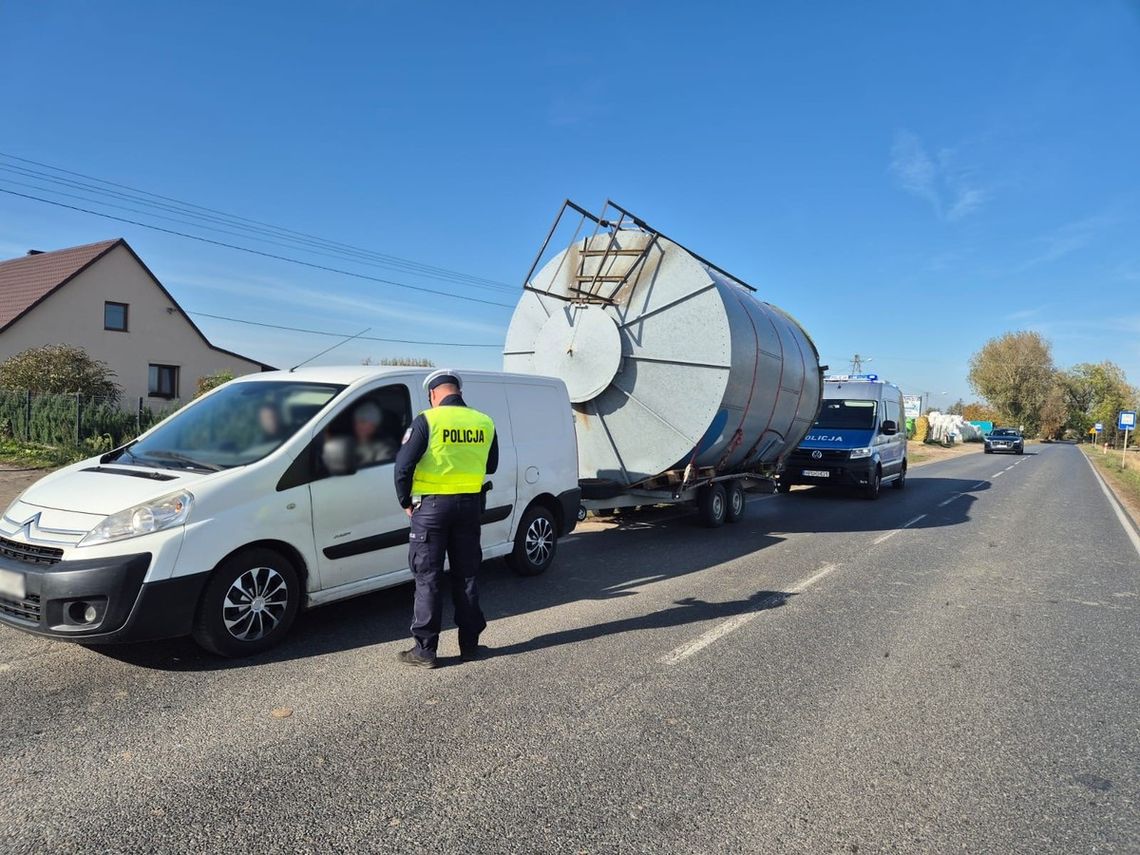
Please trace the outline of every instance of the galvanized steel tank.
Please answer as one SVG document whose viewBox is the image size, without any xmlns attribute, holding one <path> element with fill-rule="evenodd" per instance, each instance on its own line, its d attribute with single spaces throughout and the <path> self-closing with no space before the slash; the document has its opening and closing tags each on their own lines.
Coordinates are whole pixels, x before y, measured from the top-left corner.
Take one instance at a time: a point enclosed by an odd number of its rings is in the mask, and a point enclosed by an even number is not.
<svg viewBox="0 0 1140 855">
<path fill-rule="evenodd" d="M 793 318 L 773 305 L 758 301 L 746 287 L 714 266 L 634 219 L 639 228 L 612 228 L 577 240 L 549 260 L 531 279 L 513 314 L 504 349 L 504 371 L 559 377 L 567 384 L 575 415 L 581 480 L 607 482 L 623 488 L 642 486 L 661 475 L 693 466 L 703 474 L 769 470 L 798 444 L 816 417 L 822 389 L 818 353 L 810 337 Z"/>
</svg>

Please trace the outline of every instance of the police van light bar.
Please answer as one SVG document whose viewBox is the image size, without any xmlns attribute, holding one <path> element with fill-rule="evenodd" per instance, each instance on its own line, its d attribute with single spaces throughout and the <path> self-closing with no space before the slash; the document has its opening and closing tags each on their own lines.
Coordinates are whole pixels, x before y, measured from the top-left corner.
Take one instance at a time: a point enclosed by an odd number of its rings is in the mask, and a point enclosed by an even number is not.
<svg viewBox="0 0 1140 855">
<path fill-rule="evenodd" d="M 825 382 L 850 382 L 855 381 L 876 382 L 880 379 L 877 374 L 865 373 L 867 374 L 856 374 L 832 375 L 825 378 Z"/>
</svg>

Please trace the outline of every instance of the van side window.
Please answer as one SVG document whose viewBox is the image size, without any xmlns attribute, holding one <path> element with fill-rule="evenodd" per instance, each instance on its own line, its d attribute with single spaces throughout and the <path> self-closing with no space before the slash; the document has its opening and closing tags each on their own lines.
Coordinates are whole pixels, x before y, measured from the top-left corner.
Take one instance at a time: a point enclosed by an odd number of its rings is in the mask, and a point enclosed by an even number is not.
<svg viewBox="0 0 1140 855">
<path fill-rule="evenodd" d="M 326 429 L 325 438 L 340 437 L 353 439 L 358 470 L 394 462 L 403 437 L 412 422 L 410 394 L 405 384 L 393 384 L 364 394 L 343 408 Z"/>
</svg>

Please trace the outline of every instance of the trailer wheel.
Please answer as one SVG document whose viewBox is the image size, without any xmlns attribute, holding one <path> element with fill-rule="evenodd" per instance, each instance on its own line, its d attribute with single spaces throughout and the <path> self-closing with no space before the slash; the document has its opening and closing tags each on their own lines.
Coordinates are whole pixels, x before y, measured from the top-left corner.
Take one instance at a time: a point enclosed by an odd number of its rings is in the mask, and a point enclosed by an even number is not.
<svg viewBox="0 0 1140 855">
<path fill-rule="evenodd" d="M 744 515 L 746 504 L 745 492 L 739 481 L 732 481 L 727 490 L 726 522 L 735 523 L 740 521 Z"/>
<path fill-rule="evenodd" d="M 577 510 L 577 514 L 576 514 L 578 522 L 584 522 L 587 518 L 588 512 L 585 506 L 580 505 Z"/>
<path fill-rule="evenodd" d="M 726 520 L 728 503 L 725 488 L 720 484 L 714 484 L 702 488 L 698 500 L 700 514 L 702 522 L 708 527 L 715 528 L 722 526 Z"/>
</svg>

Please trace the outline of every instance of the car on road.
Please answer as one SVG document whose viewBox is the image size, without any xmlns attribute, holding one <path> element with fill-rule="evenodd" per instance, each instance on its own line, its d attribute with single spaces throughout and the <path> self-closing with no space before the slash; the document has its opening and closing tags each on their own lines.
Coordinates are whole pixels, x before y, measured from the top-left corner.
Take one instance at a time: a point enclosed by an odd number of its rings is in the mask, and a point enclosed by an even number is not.
<svg viewBox="0 0 1140 855">
<path fill-rule="evenodd" d="M 1024 439 L 1022 435 L 1017 429 L 1009 428 L 996 428 L 984 437 L 984 453 L 1014 453 L 1019 455 L 1024 453 Z"/>
<path fill-rule="evenodd" d="M 882 485 L 890 483 L 895 489 L 904 489 L 908 465 L 906 432 L 900 427 L 904 410 L 902 393 L 898 386 L 882 381 L 875 374 L 855 374 L 825 377 L 820 408 L 813 426 L 788 459 L 776 480 L 778 492 L 788 492 L 794 484 L 854 487 L 867 499 L 878 499 Z"/>
<path fill-rule="evenodd" d="M 401 584 L 413 578 L 408 563 L 409 519 L 394 494 L 394 458 L 414 413 L 427 408 L 426 370 L 348 366 L 270 372 L 240 377 L 199 398 L 125 446 L 60 470 L 35 483 L 11 504 L 0 521 L 0 623 L 42 635 L 89 644 L 192 635 L 200 645 L 223 656 L 242 656 L 259 652 L 282 639 L 299 610 Z M 464 400 L 493 417 L 499 442 L 499 466 L 486 485 L 482 533 L 484 559 L 503 555 L 522 576 L 544 572 L 554 558 L 557 539 L 575 528 L 580 497 L 571 409 L 564 382 L 552 378 L 484 372 L 464 372 Z"/>
</svg>

